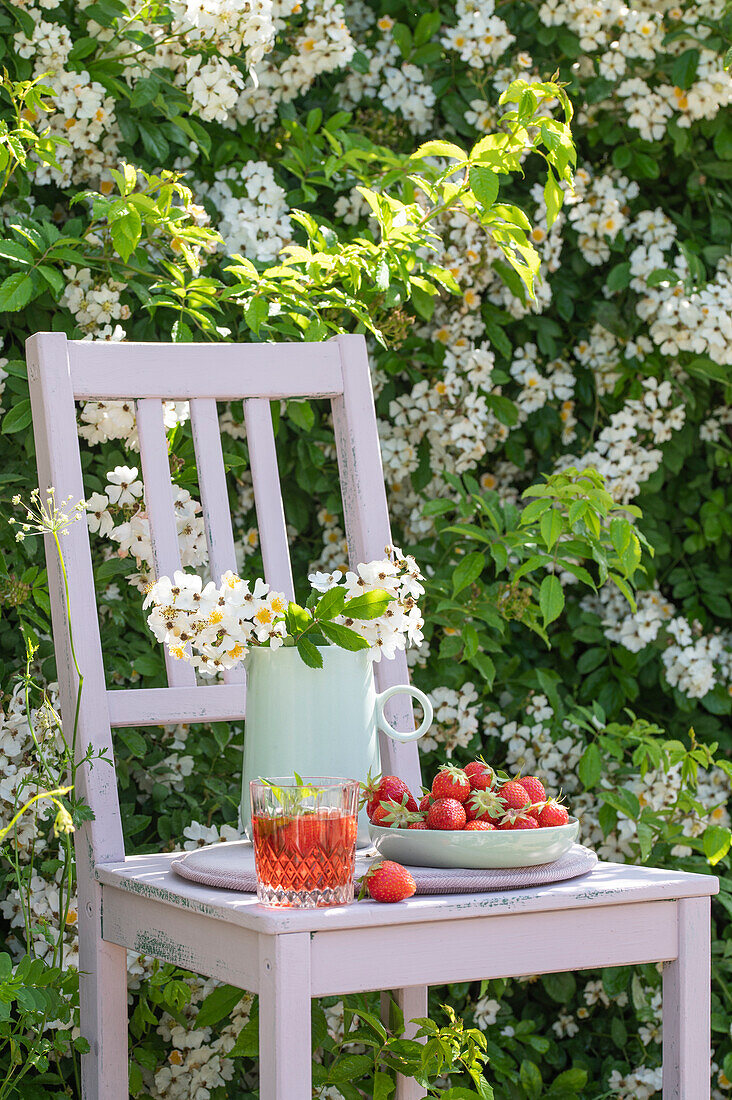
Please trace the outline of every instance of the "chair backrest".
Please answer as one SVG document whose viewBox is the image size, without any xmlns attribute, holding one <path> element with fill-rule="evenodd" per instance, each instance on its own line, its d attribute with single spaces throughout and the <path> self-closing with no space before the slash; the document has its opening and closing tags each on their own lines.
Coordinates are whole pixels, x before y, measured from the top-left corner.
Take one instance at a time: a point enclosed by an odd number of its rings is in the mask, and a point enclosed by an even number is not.
<svg viewBox="0 0 732 1100">
<path fill-rule="evenodd" d="M 180 565 L 162 401 L 189 401 L 211 575 L 217 580 L 226 569 L 236 569 L 234 543 L 216 401 L 242 400 L 265 578 L 271 586 L 292 596 L 293 585 L 269 401 L 286 398 L 323 398 L 331 400 L 350 564 L 381 558 L 391 538 L 365 338 L 349 334 L 324 343 L 278 344 L 149 344 L 70 341 L 61 333 L 37 333 L 26 342 L 40 491 L 54 487 L 57 500 L 85 498 L 75 402 L 82 400 L 134 399 L 155 575 L 171 575 Z M 77 742 L 81 757 L 89 746 L 113 760 L 111 727 L 236 720 L 245 716 L 243 671 L 229 671 L 224 683 L 200 687 L 190 664 L 166 657 L 168 688 L 106 690 L 87 524 L 73 522 L 63 542 L 76 656 L 83 678 Z M 115 772 L 109 765 L 99 762 L 81 770 L 79 787 L 95 816 L 87 831 L 93 863 L 125 858 Z M 52 540 L 48 536 L 46 550 L 62 715 L 67 724 L 73 720 L 78 687 L 70 647 L 63 576 Z M 381 738 L 382 766 L 419 790 L 420 775 L 417 746 Z M 404 653 L 375 666 L 380 691 L 409 677 Z M 401 729 L 413 729 L 411 700 L 402 694 L 394 699 L 389 719 Z"/>
</svg>

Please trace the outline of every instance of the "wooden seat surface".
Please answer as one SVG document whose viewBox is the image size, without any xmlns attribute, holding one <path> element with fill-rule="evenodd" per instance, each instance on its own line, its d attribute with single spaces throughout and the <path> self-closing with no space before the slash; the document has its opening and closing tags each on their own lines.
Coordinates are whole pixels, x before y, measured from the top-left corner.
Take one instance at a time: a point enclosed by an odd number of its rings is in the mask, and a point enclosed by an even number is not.
<svg viewBox="0 0 732 1100">
<path fill-rule="evenodd" d="M 393 906 L 364 900 L 350 905 L 314 910 L 276 909 L 260 905 L 254 895 L 201 885 L 182 878 L 172 870 L 171 864 L 181 853 L 129 856 L 124 862 L 98 865 L 95 873 L 102 884 L 265 934 L 344 929 L 417 923 L 513 913 L 551 911 L 715 895 L 719 890 L 718 880 L 713 876 L 602 862 L 589 874 L 576 879 L 542 886 L 477 894 L 419 895 Z"/>
</svg>

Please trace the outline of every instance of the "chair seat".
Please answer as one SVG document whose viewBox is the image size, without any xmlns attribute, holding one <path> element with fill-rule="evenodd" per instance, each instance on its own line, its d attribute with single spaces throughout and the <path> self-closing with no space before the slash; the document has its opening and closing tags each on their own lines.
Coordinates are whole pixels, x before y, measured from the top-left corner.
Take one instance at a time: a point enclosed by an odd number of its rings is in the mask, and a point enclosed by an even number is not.
<svg viewBox="0 0 732 1100">
<path fill-rule="evenodd" d="M 129 857 L 123 862 L 97 865 L 96 876 L 103 885 L 261 933 L 270 934 L 343 930 L 510 914 L 574 909 L 715 895 L 720 889 L 715 876 L 604 862 L 600 862 L 590 874 L 566 882 L 507 891 L 476 894 L 419 895 L 393 906 L 365 900 L 350 905 L 308 910 L 270 908 L 260 905 L 252 894 L 209 887 L 183 879 L 170 866 L 181 853 L 162 853 Z"/>
</svg>

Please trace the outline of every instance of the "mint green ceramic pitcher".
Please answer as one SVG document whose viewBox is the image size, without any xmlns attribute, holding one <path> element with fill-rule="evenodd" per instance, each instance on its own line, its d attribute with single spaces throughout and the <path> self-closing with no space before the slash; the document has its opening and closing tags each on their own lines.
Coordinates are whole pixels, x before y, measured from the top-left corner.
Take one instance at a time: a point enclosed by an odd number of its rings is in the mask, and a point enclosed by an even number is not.
<svg viewBox="0 0 732 1100">
<path fill-rule="evenodd" d="M 401 742 L 418 740 L 432 724 L 433 708 L 425 693 L 410 685 L 395 685 L 378 694 L 375 688 L 372 663 L 366 650 L 353 652 L 334 647 L 322 647 L 323 667 L 316 670 L 305 665 L 294 646 L 275 649 L 252 647 L 244 663 L 247 673 L 246 715 L 241 808 L 241 823 L 248 833 L 250 824 L 249 782 L 254 779 L 295 774 L 340 776 L 361 781 L 380 771 L 378 730 Z M 404 734 L 394 729 L 384 717 L 383 706 L 393 694 L 409 693 L 422 704 L 424 719 L 415 731 Z M 367 820 L 363 811 L 359 818 L 359 843 L 368 843 Z"/>
</svg>

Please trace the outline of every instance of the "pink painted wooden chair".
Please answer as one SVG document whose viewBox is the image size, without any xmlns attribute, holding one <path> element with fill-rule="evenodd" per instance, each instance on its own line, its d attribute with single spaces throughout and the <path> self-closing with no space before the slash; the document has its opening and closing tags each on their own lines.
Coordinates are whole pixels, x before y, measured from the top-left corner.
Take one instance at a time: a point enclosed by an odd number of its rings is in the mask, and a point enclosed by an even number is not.
<svg viewBox="0 0 732 1100">
<path fill-rule="evenodd" d="M 172 854 L 125 857 L 114 768 L 100 761 L 80 774 L 82 791 L 96 817 L 77 833 L 82 1031 L 92 1046 L 83 1061 L 84 1100 L 125 1100 L 128 1094 L 126 948 L 259 993 L 261 1100 L 312 1100 L 309 998 L 375 989 L 393 989 L 407 1020 L 424 1015 L 429 984 L 657 961 L 664 961 L 664 1100 L 703 1100 L 709 1096 L 710 898 L 718 886 L 712 877 L 602 863 L 590 878 L 544 887 L 470 896 L 418 896 L 394 907 L 368 902 L 313 912 L 262 908 L 251 896 L 204 887 L 178 878 L 170 868 Z M 272 345 L 114 344 L 69 341 L 60 333 L 31 336 L 27 348 L 40 488 L 55 487 L 58 498 L 84 498 L 75 405 L 77 400 L 134 398 L 156 574 L 170 574 L 180 566 L 161 401 L 189 400 L 212 575 L 236 567 L 216 402 L 243 398 L 261 546 L 267 580 L 280 591 L 293 592 L 269 400 L 291 397 L 325 398 L 332 403 L 350 556 L 354 563 L 379 557 L 391 539 L 365 341 L 352 335 L 321 344 Z M 84 676 L 79 729 L 79 752 L 89 745 L 113 758 L 112 727 L 242 719 L 245 689 L 239 672 L 228 673 L 224 684 L 197 686 L 190 666 L 169 661 L 167 689 L 106 690 L 88 535 L 85 524 L 76 523 L 65 540 L 71 610 L 78 660 Z M 76 696 L 60 570 L 52 547 L 47 548 L 62 713 L 68 718 Z M 420 777 L 417 746 L 382 739 L 382 763 L 418 790 Z M 376 666 L 380 689 L 406 679 L 407 665 L 403 653 Z M 411 702 L 401 695 L 391 721 L 411 729 Z M 422 1090 L 402 1079 L 397 1100 L 416 1100 Z"/>
</svg>

